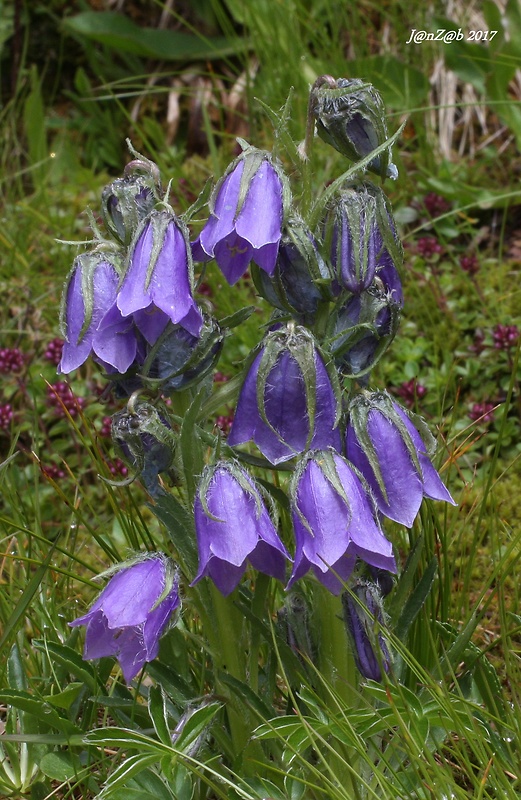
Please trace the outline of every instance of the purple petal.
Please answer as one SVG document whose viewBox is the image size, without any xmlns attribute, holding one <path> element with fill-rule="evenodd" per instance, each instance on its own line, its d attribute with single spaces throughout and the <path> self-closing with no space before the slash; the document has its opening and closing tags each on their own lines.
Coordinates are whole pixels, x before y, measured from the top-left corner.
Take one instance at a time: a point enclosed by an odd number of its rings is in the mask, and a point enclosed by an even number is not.
<svg viewBox="0 0 521 800">
<path fill-rule="evenodd" d="M 162 311 L 153 304 L 146 308 L 138 310 L 133 314 L 134 323 L 145 338 L 149 345 L 153 345 L 157 340 L 166 327 L 170 320 L 169 316 Z"/>
<path fill-rule="evenodd" d="M 113 629 L 134 626 L 144 623 L 151 609 L 163 590 L 165 579 L 164 564 L 160 558 L 148 558 L 114 574 L 96 602 L 106 616 L 109 627 Z"/>
<path fill-rule="evenodd" d="M 175 583 L 170 593 L 160 604 L 156 609 L 149 613 L 143 627 L 143 637 L 145 649 L 147 654 L 146 661 L 153 661 L 157 656 L 159 648 L 159 641 L 164 632 L 173 613 L 181 604 L 179 596 L 177 583 Z"/>
<path fill-rule="evenodd" d="M 265 389 L 265 412 L 272 429 L 263 420 L 257 407 L 256 383 L 262 352 L 255 358 L 242 387 L 228 443 L 234 446 L 253 439 L 265 457 L 274 465 L 294 457 L 305 449 L 309 431 L 309 421 L 303 377 L 297 362 L 288 351 L 283 351 L 269 374 Z M 326 370 L 320 358 L 316 354 L 315 361 L 317 379 L 315 428 L 310 445 L 314 448 L 325 448 L 330 445 L 340 449 L 340 438 L 338 430 L 333 428 L 335 422 L 336 402 Z"/>
<path fill-rule="evenodd" d="M 129 684 L 142 668 L 147 660 L 147 652 L 143 640 L 142 628 L 138 627 L 130 627 L 122 630 L 117 636 L 118 652 L 117 657 L 121 667 L 126 683 Z"/>
<path fill-rule="evenodd" d="M 93 305 L 91 321 L 80 342 L 80 336 L 85 320 L 85 305 L 83 297 L 82 276 L 82 270 L 81 265 L 77 267 L 68 286 L 65 311 L 67 336 L 64 346 L 60 366 L 60 371 L 67 374 L 83 364 L 90 354 L 95 331 L 100 321 L 115 301 L 118 282 L 118 276 L 113 266 L 107 262 L 100 262 L 95 269 L 92 286 L 93 296 Z"/>
<path fill-rule="evenodd" d="M 259 249 L 253 251 L 252 260 L 271 277 L 275 271 L 279 247 L 278 241 L 276 244 L 267 244 Z"/>
<path fill-rule="evenodd" d="M 92 347 L 94 352 L 103 362 L 112 366 L 121 374 L 125 373 L 134 361 L 137 353 L 137 341 L 132 319 L 123 317 L 115 302 L 111 309 L 106 313 L 93 337 Z"/>
<path fill-rule="evenodd" d="M 207 568 L 203 574 L 211 578 L 214 583 L 221 593 L 225 596 L 229 595 L 238 585 L 244 573 L 246 566 L 245 562 L 239 566 L 235 566 L 219 559 L 212 557 L 209 562 Z M 193 585 L 199 578 L 196 578 L 191 585 Z"/>
<path fill-rule="evenodd" d="M 410 528 L 418 512 L 423 498 L 423 487 L 406 446 L 397 428 L 377 410 L 373 408 L 369 415 L 367 429 L 375 449 L 387 496 L 387 501 L 383 495 L 375 475 L 352 427 L 348 425 L 346 457 L 357 467 L 367 480 L 381 512 L 386 516 Z"/>
<path fill-rule="evenodd" d="M 214 247 L 214 255 L 220 269 L 230 285 L 234 285 L 245 273 L 253 256 L 253 247 L 233 231 L 222 239 L 217 242 Z"/>
<path fill-rule="evenodd" d="M 87 625 L 83 658 L 89 660 L 116 655 L 118 651 L 118 646 L 114 637 L 114 631 L 109 629 L 107 621 L 102 612 L 98 612 L 90 621 Z M 76 620 L 74 624 L 78 624 L 79 620 Z"/>
<path fill-rule="evenodd" d="M 267 244 L 278 244 L 281 237 L 281 231 L 283 211 L 282 204 L 282 186 L 279 176 L 268 160 L 264 159 L 249 184 L 245 200 L 236 221 L 235 228 L 239 236 L 248 241 L 254 249 L 258 250 Z"/>
<path fill-rule="evenodd" d="M 275 546 L 261 539 L 249 557 L 250 562 L 255 569 L 263 573 L 283 581 L 285 576 L 286 563 L 290 556 L 285 552 L 282 544 L 279 540 Z"/>
<path fill-rule="evenodd" d="M 356 555 L 347 551 L 338 561 L 329 568 L 324 571 L 313 565 L 313 571 L 318 580 L 333 594 L 338 595 L 344 589 L 344 585 L 352 573 L 356 563 Z"/>
<path fill-rule="evenodd" d="M 191 243 L 192 258 L 194 262 L 204 262 L 208 261 L 213 257 L 209 254 L 207 254 L 201 245 L 199 236 L 195 241 Z"/>
<path fill-rule="evenodd" d="M 457 505 L 443 483 L 437 471 L 432 464 L 430 459 L 426 452 L 426 447 L 419 433 L 412 422 L 403 410 L 397 404 L 393 404 L 395 409 L 403 420 L 414 444 L 417 452 L 422 472 L 424 495 L 431 499 L 448 502 Z"/>
</svg>

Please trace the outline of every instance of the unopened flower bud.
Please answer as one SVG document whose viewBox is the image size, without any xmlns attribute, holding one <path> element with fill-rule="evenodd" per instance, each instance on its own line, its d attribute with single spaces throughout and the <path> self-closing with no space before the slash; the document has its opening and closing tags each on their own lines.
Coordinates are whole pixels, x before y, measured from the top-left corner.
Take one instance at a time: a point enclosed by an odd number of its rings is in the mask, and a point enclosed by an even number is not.
<svg viewBox="0 0 521 800">
<path fill-rule="evenodd" d="M 389 296 L 375 285 L 358 296 L 350 297 L 348 301 L 334 313 L 331 319 L 332 327 L 330 342 L 330 348 L 337 366 L 343 376 L 359 379 L 367 375 L 378 362 L 393 340 L 398 328 L 400 316 L 400 309 Z"/>
<path fill-rule="evenodd" d="M 279 249 L 274 273 L 271 277 L 257 268 L 252 268 L 252 274 L 257 290 L 272 306 L 299 316 L 299 321 L 312 323 L 320 301 L 329 299 L 330 295 L 331 276 L 327 265 L 319 251 L 317 242 L 301 220 L 292 220 L 287 227 L 287 233 L 283 236 Z"/>
<path fill-rule="evenodd" d="M 106 226 L 112 235 L 124 246 L 129 245 L 137 229 L 143 220 L 152 210 L 160 198 L 161 190 L 158 168 L 154 163 L 145 159 L 137 159 L 126 165 L 124 177 L 116 179 L 105 187 L 102 192 L 101 209 L 102 217 Z"/>
<path fill-rule="evenodd" d="M 166 471 L 171 467 L 174 457 L 175 437 L 173 432 L 168 424 L 153 406 L 147 403 L 139 403 L 131 410 L 115 414 L 112 419 L 112 437 L 135 468 L 140 479 L 147 490 L 152 496 L 156 496 L 160 491 L 158 480 L 159 473 Z"/>
<path fill-rule="evenodd" d="M 318 135 L 337 150 L 351 160 L 358 161 L 367 156 L 388 139 L 388 134 L 385 116 L 385 109 L 380 93 L 370 84 L 361 80 L 340 78 L 336 80 L 330 76 L 322 76 L 315 83 L 311 90 L 310 107 L 315 118 Z M 367 169 L 381 176 L 396 179 L 398 175 L 397 167 L 391 162 L 390 149 L 384 151 L 370 162 Z"/>
<path fill-rule="evenodd" d="M 168 394 L 185 389 L 204 378 L 216 365 L 222 350 L 224 339 L 224 334 L 216 320 L 205 314 L 200 335 L 196 337 L 179 325 L 167 327 L 152 350 L 142 372 L 143 376 L 151 379 L 159 386 L 163 394 Z"/>
<path fill-rule="evenodd" d="M 323 225 L 324 251 L 325 257 L 329 259 L 333 273 L 340 287 L 354 294 L 359 294 L 370 286 L 380 271 L 392 265 L 398 272 L 403 262 L 403 252 L 392 217 L 390 207 L 382 189 L 369 182 L 345 185 L 334 199 L 327 211 Z"/>
<path fill-rule="evenodd" d="M 353 596 L 348 592 L 343 593 L 342 600 L 346 628 L 352 643 L 353 653 L 358 670 L 365 678 L 376 681 L 382 681 L 383 671 L 388 673 L 391 663 L 391 656 L 384 636 L 378 629 L 385 619 L 382 600 L 378 587 L 372 583 L 359 581 L 352 589 Z"/>
</svg>

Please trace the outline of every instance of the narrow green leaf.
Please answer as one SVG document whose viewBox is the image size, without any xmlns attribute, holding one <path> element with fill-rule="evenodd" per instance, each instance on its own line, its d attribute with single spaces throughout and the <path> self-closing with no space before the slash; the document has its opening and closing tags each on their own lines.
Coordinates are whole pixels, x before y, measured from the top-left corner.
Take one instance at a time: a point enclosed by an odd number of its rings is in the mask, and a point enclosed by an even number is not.
<svg viewBox="0 0 521 800">
<path fill-rule="evenodd" d="M 148 706 L 150 715 L 157 735 L 161 742 L 169 746 L 172 742 L 171 735 L 168 725 L 168 719 L 165 694 L 160 686 L 151 686 L 149 693 L 149 701 Z"/>
<path fill-rule="evenodd" d="M 3 633 L 0 639 L 0 651 L 13 632 L 19 622 L 25 614 L 44 577 L 47 570 L 56 546 L 56 541 L 50 547 L 48 555 L 37 569 L 24 590 L 9 619 L 6 621 Z"/>
<path fill-rule="evenodd" d="M 176 749 L 187 753 L 195 743 L 198 738 L 202 735 L 209 726 L 213 718 L 223 706 L 223 703 L 214 702 L 210 702 L 197 709 L 188 717 L 181 730 L 174 740 L 174 745 Z"/>
<path fill-rule="evenodd" d="M 109 778 L 103 790 L 98 796 L 98 800 L 104 800 L 111 797 L 112 791 L 119 787 L 125 786 L 127 782 L 151 765 L 158 762 L 159 756 L 156 754 L 148 754 L 139 753 L 125 757 L 127 758 L 119 765 Z"/>
<path fill-rule="evenodd" d="M 196 425 L 202 402 L 206 395 L 204 388 L 197 393 L 184 417 L 180 432 L 179 441 L 183 470 L 190 502 L 191 505 L 194 499 L 198 482 L 204 468 L 203 445 Z"/>
<path fill-rule="evenodd" d="M 52 660 L 58 662 L 64 666 L 74 675 L 85 683 L 93 693 L 100 690 L 100 685 L 96 675 L 96 671 L 92 665 L 82 659 L 81 655 L 70 647 L 56 642 L 36 639 L 32 641 L 32 646 L 37 650 L 47 653 Z"/>
<path fill-rule="evenodd" d="M 437 560 L 434 556 L 429 563 L 416 587 L 408 599 L 395 627 L 395 635 L 401 639 L 405 638 L 411 625 L 416 618 L 431 590 L 437 571 Z"/>
<path fill-rule="evenodd" d="M 392 596 L 392 601 L 388 607 L 388 612 L 392 621 L 396 621 L 401 613 L 407 598 L 411 591 L 415 579 L 415 575 L 422 555 L 424 540 L 423 532 L 421 533 L 416 540 L 409 554 L 403 570 Z"/>
<path fill-rule="evenodd" d="M 123 13 L 86 11 L 64 19 L 63 26 L 67 32 L 104 44 L 111 49 L 135 54 L 142 57 L 173 61 L 188 61 L 217 59 L 245 50 L 248 46 L 245 38 L 230 39 L 219 37 L 209 39 L 175 31 L 149 28 L 139 26 Z"/>
<path fill-rule="evenodd" d="M 27 692 L 19 690 L 5 690 L 0 693 L 0 701 L 5 703 L 29 714 L 44 723 L 49 727 L 53 727 L 59 731 L 66 734 L 77 734 L 81 733 L 80 729 L 68 720 L 60 716 L 50 705 L 46 703 L 40 698 L 33 696 Z"/>
<path fill-rule="evenodd" d="M 193 516 L 171 493 L 157 498 L 155 504 L 150 506 L 151 510 L 166 527 L 168 533 L 178 553 L 184 570 L 190 575 L 195 575 L 197 570 L 198 556 L 195 535 L 195 526 Z"/>
</svg>

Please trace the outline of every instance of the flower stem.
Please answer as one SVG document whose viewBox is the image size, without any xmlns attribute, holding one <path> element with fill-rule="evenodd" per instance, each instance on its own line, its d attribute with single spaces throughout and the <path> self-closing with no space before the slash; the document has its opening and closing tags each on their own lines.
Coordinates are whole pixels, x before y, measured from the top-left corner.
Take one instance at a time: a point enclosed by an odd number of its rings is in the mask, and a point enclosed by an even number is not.
<svg viewBox="0 0 521 800">
<path fill-rule="evenodd" d="M 211 593 L 215 625 L 206 631 L 215 661 L 216 690 L 226 698 L 229 727 L 236 763 L 234 769 L 240 763 L 241 773 L 246 774 L 255 772 L 254 760 L 264 760 L 260 743 L 250 741 L 255 722 L 249 709 L 237 690 L 226 681 L 225 674 L 244 684 L 248 683 L 247 678 L 247 664 L 245 619 L 233 601 L 234 594 L 225 598 L 212 584 Z"/>
<path fill-rule="evenodd" d="M 318 633 L 318 665 L 322 678 L 322 691 L 324 704 L 329 708 L 332 716 L 338 714 L 340 710 L 344 713 L 357 706 L 359 697 L 358 686 L 359 679 L 354 660 L 350 652 L 343 620 L 341 600 L 339 596 L 332 595 L 325 587 L 317 586 L 314 595 L 315 629 Z M 337 778 L 350 796 L 358 797 L 355 784 L 356 764 L 356 754 L 353 748 L 347 749 L 341 742 L 333 743 L 335 753 L 331 753 L 331 768 Z"/>
</svg>

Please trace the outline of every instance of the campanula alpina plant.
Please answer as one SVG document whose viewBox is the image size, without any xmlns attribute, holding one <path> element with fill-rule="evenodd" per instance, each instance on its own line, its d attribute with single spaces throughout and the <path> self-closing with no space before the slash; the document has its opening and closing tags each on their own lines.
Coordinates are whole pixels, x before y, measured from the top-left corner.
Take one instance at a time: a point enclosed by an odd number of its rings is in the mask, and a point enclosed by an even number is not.
<svg viewBox="0 0 521 800">
<path fill-rule="evenodd" d="M 377 521 L 375 508 L 371 495 L 356 470 L 338 453 L 331 449 L 313 451 L 303 458 L 293 476 L 290 492 L 293 524 L 296 546 L 294 566 L 288 589 L 311 568 L 320 582 L 337 595 L 353 571 L 358 558 L 375 567 L 396 573 L 396 565 L 391 542 L 386 539 Z"/>
<path fill-rule="evenodd" d="M 193 246 L 193 253 L 195 261 L 206 261 L 214 258 L 229 284 L 233 285 L 243 276 L 252 260 L 270 276 L 274 271 L 281 237 L 285 213 L 290 201 L 288 183 L 281 170 L 269 153 L 247 146 L 243 153 L 232 163 L 216 186 L 210 201 L 210 217 Z"/>
<path fill-rule="evenodd" d="M 327 368 L 316 342 L 307 329 L 291 324 L 286 328 L 273 331 L 266 336 L 246 375 L 240 394 L 228 444 L 236 446 L 252 440 L 270 463 L 275 465 L 288 460 L 310 449 L 324 449 L 331 445 L 340 450 L 340 432 L 338 427 L 340 413 L 339 388 L 334 371 Z"/>
<path fill-rule="evenodd" d="M 453 500 L 440 478 L 430 459 L 435 447 L 435 440 L 422 419 L 392 400 L 387 391 L 361 394 L 353 400 L 350 406 L 346 440 L 346 455 L 366 478 L 382 514 L 408 527 L 412 526 L 424 497 L 454 504 Z"/>
<path fill-rule="evenodd" d="M 171 561 L 160 553 L 134 559 L 133 563 L 122 564 L 86 614 L 69 623 L 71 627 L 87 626 L 83 659 L 90 660 L 106 657 L 117 657 L 126 682 L 130 683 L 147 662 L 154 660 L 158 655 L 160 639 L 172 621 L 172 615 L 181 607 L 178 579 Z"/>
<path fill-rule="evenodd" d="M 197 583 L 204 576 L 210 577 L 222 594 L 227 595 L 236 588 L 244 574 L 247 560 L 257 570 L 283 581 L 290 556 L 280 539 L 258 487 L 242 468 L 234 461 L 220 461 L 215 465 L 207 468 L 203 474 L 196 496 L 194 514 L 199 556 L 199 569 L 193 583 Z"/>
<path fill-rule="evenodd" d="M 123 485 L 138 477 L 151 498 L 146 513 L 158 517 L 146 530 L 144 553 L 116 573 L 91 609 L 71 625 L 87 627 L 84 657 L 117 656 L 129 683 L 146 663 L 157 657 L 160 637 L 184 593 L 184 619 L 164 644 L 165 662 L 150 665 L 144 688 L 154 729 L 165 747 L 173 746 L 171 717 L 186 718 L 186 706 L 197 705 L 187 728 L 210 706 L 220 715 L 219 733 L 206 741 L 213 767 L 262 763 L 261 743 L 253 738 L 258 713 L 276 718 L 282 707 L 315 708 L 305 690 L 300 692 L 301 674 L 320 669 L 351 708 L 359 703 L 356 666 L 363 678 L 388 683 L 400 680 L 399 666 L 390 671 L 390 634 L 406 632 L 426 599 L 416 595 L 416 575 L 406 573 L 398 612 L 385 616 L 401 586 L 403 557 L 398 542 L 384 533 L 385 516 L 411 526 L 425 497 L 454 502 L 429 459 L 432 441 L 423 422 L 371 387 L 373 368 L 386 353 L 397 332 L 404 300 L 400 272 L 404 257 L 390 205 L 382 190 L 365 179 L 365 170 L 396 178 L 387 131 L 383 102 L 374 87 L 360 81 L 321 76 L 311 89 L 305 147 L 289 146 L 288 106 L 276 120 L 277 156 L 240 141 L 243 151 L 182 216 L 169 205 L 156 164 L 136 153 L 122 180 L 112 182 L 103 193 L 103 215 L 108 238 L 95 230 L 94 253 L 111 253 L 116 266 L 99 271 L 108 291 L 100 294 L 93 266 L 88 280 L 75 273 L 65 292 L 66 343 L 62 371 L 81 365 L 90 353 L 105 370 L 114 397 L 127 403 L 113 418 L 112 435 L 134 469 Z M 198 298 L 209 271 L 217 266 L 232 285 L 250 268 L 256 288 L 272 312 L 252 348 L 229 350 L 230 330 L 244 323 L 256 307 L 236 308 L 219 316 L 219 297 Z M 312 146 L 315 129 L 321 138 L 357 163 L 313 197 Z M 214 381 L 211 374 L 225 355 L 238 371 L 229 381 Z M 175 567 L 161 554 L 149 554 L 161 537 Z M 345 784 L 358 786 L 356 757 Z M 219 422 L 224 413 L 234 418 L 228 433 Z M 165 766 L 170 781 L 172 769 L 189 767 L 176 756 L 177 767 Z M 279 794 L 263 784 L 261 797 Z M 175 746 L 181 748 L 183 734 L 174 734 Z M 387 639 L 378 629 L 379 622 L 386 625 Z M 117 547 L 106 550 L 117 561 Z M 287 177 L 281 166 L 291 160 Z M 326 705 L 333 695 L 322 691 Z M 125 335 L 135 348 L 127 351 Z"/>
</svg>

